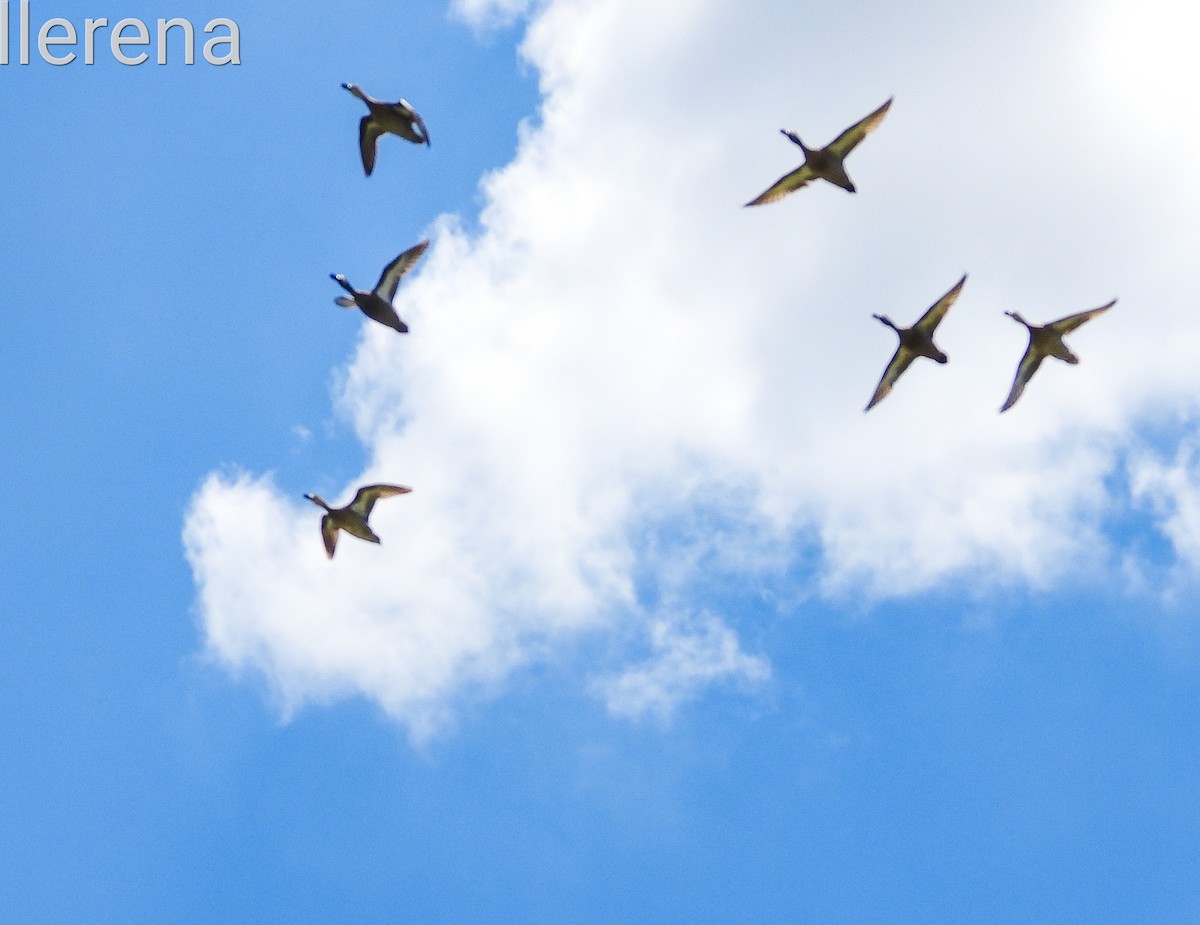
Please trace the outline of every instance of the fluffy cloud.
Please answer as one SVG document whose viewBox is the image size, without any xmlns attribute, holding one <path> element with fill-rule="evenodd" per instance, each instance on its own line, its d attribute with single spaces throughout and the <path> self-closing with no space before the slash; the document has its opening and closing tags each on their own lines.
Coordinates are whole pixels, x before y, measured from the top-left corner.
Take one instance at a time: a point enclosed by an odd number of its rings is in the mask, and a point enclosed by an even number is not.
<svg viewBox="0 0 1200 925">
<path fill-rule="evenodd" d="M 610 709 L 615 713 L 636 718 L 649 714 L 668 719 L 682 700 L 694 694 L 697 688 L 720 679 L 732 677 L 761 682 L 770 676 L 769 666 L 761 659 L 741 653 L 737 638 L 719 619 L 709 616 L 693 629 L 682 628 L 667 620 L 654 620 L 649 628 L 653 657 L 645 663 L 630 667 L 617 676 L 601 680 L 597 686 L 603 693 Z"/>
<path fill-rule="evenodd" d="M 1149 510 L 1170 545 L 1179 564 L 1194 573 L 1200 566 L 1200 450 L 1192 440 L 1181 444 L 1173 460 L 1168 460 L 1149 450 L 1134 454 L 1130 463 L 1130 487 L 1133 500 Z"/>
<path fill-rule="evenodd" d="M 1065 3 L 1002 17 L 861 3 L 831 11 L 713 1 L 548 0 L 534 11 L 521 52 L 538 71 L 544 99 L 538 124 L 525 126 L 515 161 L 486 179 L 480 233 L 466 234 L 451 216 L 438 221 L 425 265 L 401 290 L 400 313 L 420 332 L 396 351 L 393 333 L 368 325 L 336 401 L 369 451 L 371 465 L 356 481 L 402 480 L 418 490 L 376 507 L 381 550 L 346 541 L 333 564 L 323 560 L 311 506 L 282 497 L 266 477 L 212 474 L 194 496 L 184 533 L 209 649 L 229 667 L 263 672 L 287 709 L 356 692 L 372 698 L 419 736 L 436 731 L 460 696 L 489 690 L 515 668 L 591 634 L 643 632 L 652 660 L 631 664 L 619 654 L 591 678 L 615 713 L 663 715 L 714 679 L 765 680 L 764 658 L 742 651 L 735 628 L 710 611 L 702 591 L 715 574 L 744 583 L 817 550 L 796 594 L 915 594 L 949 579 L 1044 585 L 1073 568 L 1098 569 L 1112 556 L 1102 529 L 1112 478 L 1139 417 L 1186 404 L 1198 385 L 1198 334 L 1188 318 L 1193 255 L 1178 245 L 1198 189 L 1179 154 L 1155 149 L 1156 173 L 1130 170 L 1126 131 L 1147 131 L 1137 92 L 1128 92 L 1111 111 L 1096 105 L 1121 31 L 1088 28 L 1092 7 Z M 799 160 L 780 125 L 821 144 L 894 93 L 897 101 L 883 126 L 848 161 L 857 197 L 820 183 L 761 210 L 739 207 Z M 949 366 L 919 361 L 869 416 L 861 411 L 896 343 L 871 312 L 908 324 L 967 270 L 968 284 L 937 335 Z M 1116 297 L 1118 307 L 1071 336 L 1079 367 L 1048 361 L 1011 413 L 997 415 L 1026 340 L 1006 308 L 1041 322 Z M 460 2 L 458 11 L 479 21 L 523 12 L 524 4 Z M 712 533 L 679 528 L 701 510 Z"/>
</svg>

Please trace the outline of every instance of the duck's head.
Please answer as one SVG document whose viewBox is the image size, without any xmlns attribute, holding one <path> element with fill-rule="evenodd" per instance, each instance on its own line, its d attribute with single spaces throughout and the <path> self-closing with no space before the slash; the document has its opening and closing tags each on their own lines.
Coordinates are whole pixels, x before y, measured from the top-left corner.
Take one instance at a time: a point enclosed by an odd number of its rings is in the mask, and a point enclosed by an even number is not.
<svg viewBox="0 0 1200 925">
<path fill-rule="evenodd" d="M 791 141 L 802 149 L 807 159 L 808 155 L 812 154 L 813 150 L 808 147 L 795 132 L 787 129 L 780 129 L 781 133 Z"/>
<path fill-rule="evenodd" d="M 889 327 L 898 332 L 900 330 L 897 325 L 886 316 L 878 314 L 873 314 L 872 317 Z"/>
<path fill-rule="evenodd" d="M 349 283 L 344 275 L 339 273 L 335 274 L 330 274 L 330 278 L 336 282 L 344 289 L 353 296 L 355 294 L 355 290 Z"/>
<path fill-rule="evenodd" d="M 1033 325 L 1026 321 L 1019 313 L 1012 311 L 1007 311 L 1003 313 L 1023 325 L 1028 329 L 1032 329 Z"/>
<path fill-rule="evenodd" d="M 330 507 L 320 496 L 313 493 L 305 493 L 304 497 L 326 510 L 329 511 Z"/>
</svg>

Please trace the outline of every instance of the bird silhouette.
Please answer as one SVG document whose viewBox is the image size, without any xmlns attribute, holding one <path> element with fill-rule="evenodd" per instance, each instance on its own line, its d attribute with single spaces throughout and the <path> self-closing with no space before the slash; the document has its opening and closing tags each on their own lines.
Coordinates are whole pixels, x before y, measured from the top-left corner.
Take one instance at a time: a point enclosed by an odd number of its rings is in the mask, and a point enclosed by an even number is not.
<svg viewBox="0 0 1200 925">
<path fill-rule="evenodd" d="M 944 295 L 927 310 L 915 324 L 907 328 L 901 328 L 885 316 L 877 314 L 872 316 L 894 330 L 899 337 L 899 344 L 882 377 L 870 401 L 863 411 L 868 411 L 888 394 L 897 380 L 918 356 L 928 357 L 941 364 L 947 363 L 948 357 L 934 344 L 933 335 L 936 328 L 958 297 L 968 276 L 965 275 Z"/>
<path fill-rule="evenodd" d="M 305 497 L 326 511 L 321 521 L 321 533 L 328 558 L 333 559 L 339 530 L 343 530 L 352 535 L 367 541 L 379 544 L 381 540 L 368 525 L 368 518 L 375 503 L 379 498 L 412 492 L 411 487 L 387 484 L 373 484 L 359 488 L 352 502 L 343 508 L 333 508 L 317 494 L 304 494 Z"/>
<path fill-rule="evenodd" d="M 1108 310 L 1116 303 L 1116 299 L 1095 309 L 1067 316 L 1043 326 L 1032 325 L 1016 312 L 1004 313 L 1026 327 L 1029 333 L 1029 343 L 1019 364 L 1009 395 L 999 412 L 1004 413 L 1017 402 L 1029 381 L 1047 356 L 1052 356 L 1072 365 L 1078 364 L 1079 359 L 1065 344 L 1063 338 L 1086 322 Z"/>
<path fill-rule="evenodd" d="M 845 171 L 844 160 L 859 143 L 882 122 L 892 103 L 891 97 L 885 103 L 872 113 L 842 132 L 835 140 L 823 148 L 814 149 L 808 148 L 794 132 L 780 129 L 783 134 L 802 149 L 806 158 L 804 164 L 782 177 L 756 198 L 744 205 L 757 206 L 777 201 L 818 178 L 824 179 L 854 194 L 856 188 Z"/>
<path fill-rule="evenodd" d="M 359 131 L 359 143 L 363 167 L 367 177 L 372 174 L 375 165 L 378 139 L 382 134 L 393 134 L 416 144 L 422 144 L 431 147 L 428 131 L 421 117 L 406 100 L 401 99 L 394 103 L 377 100 L 369 96 L 355 84 L 343 83 L 342 87 L 364 102 L 369 108 L 369 114 L 360 120 Z"/>
<path fill-rule="evenodd" d="M 329 274 L 349 295 L 335 298 L 336 304 L 349 308 L 357 306 L 367 317 L 400 333 L 408 333 L 408 326 L 398 315 L 392 303 L 401 277 L 412 269 L 431 243 L 427 239 L 402 253 L 385 267 L 374 290 L 356 290 L 342 274 Z"/>
</svg>

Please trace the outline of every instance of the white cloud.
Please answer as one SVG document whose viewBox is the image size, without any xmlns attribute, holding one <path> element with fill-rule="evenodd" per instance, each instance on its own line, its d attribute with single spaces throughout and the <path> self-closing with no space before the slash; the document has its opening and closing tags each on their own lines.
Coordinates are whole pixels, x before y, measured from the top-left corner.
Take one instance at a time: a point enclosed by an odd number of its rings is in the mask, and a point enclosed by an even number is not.
<svg viewBox="0 0 1200 925">
<path fill-rule="evenodd" d="M 770 677 L 770 668 L 762 658 L 749 656 L 741 651 L 737 637 L 721 620 L 710 615 L 693 627 L 682 627 L 672 620 L 656 619 L 649 626 L 653 657 L 646 662 L 630 667 L 617 676 L 603 679 L 597 683 L 612 713 L 637 719 L 649 715 L 662 720 L 669 719 L 680 704 L 694 695 L 698 688 L 728 678 L 763 681 Z"/>
<path fill-rule="evenodd" d="M 761 678 L 765 668 L 718 619 L 663 623 L 648 600 L 664 589 L 682 612 L 703 612 L 706 569 L 736 578 L 777 566 L 800 536 L 819 551 L 811 593 L 873 597 L 916 593 L 958 576 L 986 586 L 1021 581 L 1041 587 L 1076 569 L 1097 570 L 1112 557 L 1100 526 L 1110 501 L 1104 484 L 1128 446 L 1129 425 L 1151 410 L 1188 406 L 1200 380 L 1200 337 L 1192 320 L 1193 254 L 1180 244 L 1199 189 L 1189 162 L 1156 148 L 1156 171 L 1131 170 L 1127 131 L 1146 122 L 1135 98 L 1100 107 L 1119 32 L 1088 29 L 1090 5 L 1066 3 L 1000 16 L 973 9 L 910 12 L 899 5 L 862 3 L 830 9 L 683 0 L 646 5 L 630 0 L 550 0 L 535 11 L 522 52 L 538 70 L 545 99 L 539 125 L 525 127 L 516 161 L 486 179 L 482 233 L 469 237 L 449 218 L 438 221 L 424 266 L 401 290 L 400 314 L 417 330 L 398 350 L 393 333 L 368 325 L 337 402 L 369 450 L 371 464 L 358 480 L 403 480 L 417 491 L 377 507 L 378 550 L 346 539 L 333 564 L 323 560 L 313 508 L 252 476 L 211 476 L 195 496 L 185 531 L 210 651 L 227 665 L 264 672 L 287 708 L 357 692 L 374 699 L 419 736 L 437 729 L 456 699 L 585 634 L 644 625 L 659 656 L 647 665 L 603 665 L 595 672 L 614 712 L 665 711 L 714 678 Z M 848 161 L 856 197 L 820 183 L 775 206 L 740 208 L 798 159 L 781 125 L 821 144 L 894 93 L 897 101 L 884 124 Z M 896 343 L 871 312 L 908 324 L 966 270 L 971 278 L 937 336 L 951 364 L 917 363 L 877 409 L 861 411 Z M 1045 321 L 1116 297 L 1117 308 L 1071 335 L 1079 367 L 1048 361 L 1011 413 L 997 415 L 1026 340 L 1004 309 Z M 673 535 L 671 524 L 699 504 L 739 540 L 726 555 L 694 555 L 703 538 Z M 525 6 L 462 1 L 457 10 L 479 20 Z M 1197 129 L 1172 118 L 1173 129 L 1194 145 Z"/>
<path fill-rule="evenodd" d="M 1179 446 L 1173 460 L 1165 460 L 1149 449 L 1135 455 L 1130 461 L 1130 486 L 1133 501 L 1148 507 L 1163 534 L 1169 541 L 1177 558 L 1192 570 L 1200 567 L 1200 450 L 1193 440 Z"/>
<path fill-rule="evenodd" d="M 451 0 L 451 9 L 454 14 L 477 27 L 489 28 L 510 25 L 527 12 L 532 4 L 532 0 Z"/>
</svg>

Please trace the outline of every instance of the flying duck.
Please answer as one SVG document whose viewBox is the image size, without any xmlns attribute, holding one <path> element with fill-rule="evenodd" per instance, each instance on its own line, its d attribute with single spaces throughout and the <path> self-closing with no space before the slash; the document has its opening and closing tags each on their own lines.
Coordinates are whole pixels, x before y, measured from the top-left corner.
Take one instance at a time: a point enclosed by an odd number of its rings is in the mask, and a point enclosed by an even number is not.
<svg viewBox="0 0 1200 925">
<path fill-rule="evenodd" d="M 780 129 L 786 137 L 801 148 L 805 156 L 804 164 L 782 177 L 760 195 L 744 205 L 755 206 L 770 203 L 782 198 L 818 178 L 824 179 L 852 193 L 857 190 L 845 171 L 844 160 L 859 143 L 880 124 L 892 104 L 892 97 L 875 111 L 843 132 L 825 148 L 809 149 L 794 132 Z"/>
<path fill-rule="evenodd" d="M 357 306 L 370 318 L 401 333 L 408 333 L 408 326 L 399 317 L 392 304 L 400 278 L 414 267 L 430 244 L 427 239 L 402 253 L 386 266 L 374 290 L 362 291 L 354 289 L 343 274 L 329 274 L 349 295 L 335 298 L 336 304 L 349 308 Z"/>
<path fill-rule="evenodd" d="M 1000 412 L 1004 412 L 1014 405 L 1045 357 L 1052 356 L 1072 365 L 1078 364 L 1079 360 L 1064 343 L 1063 337 L 1091 319 L 1111 308 L 1118 301 L 1114 299 L 1103 306 L 1087 311 L 1067 316 L 1043 326 L 1032 325 L 1016 312 L 1004 313 L 1026 327 L 1029 333 L 1029 344 L 1019 364 L 1011 390 Z"/>
<path fill-rule="evenodd" d="M 934 344 L 933 335 L 936 328 L 958 297 L 967 277 L 965 275 L 944 295 L 926 311 L 922 317 L 911 327 L 901 328 L 885 316 L 876 313 L 873 317 L 894 330 L 899 337 L 899 344 L 880 381 L 870 401 L 863 411 L 868 411 L 888 394 L 897 380 L 918 356 L 928 357 L 941 364 L 947 363 L 948 357 Z"/>
<path fill-rule="evenodd" d="M 374 99 L 354 84 L 343 83 L 342 87 L 364 102 L 371 112 L 360 120 L 359 141 L 363 167 L 367 177 L 372 174 L 376 158 L 377 141 L 380 135 L 391 133 L 416 144 L 431 146 L 429 135 L 423 120 L 407 101 L 403 99 L 390 103 Z"/>
<path fill-rule="evenodd" d="M 326 512 L 321 521 L 321 533 L 328 558 L 333 559 L 339 529 L 357 537 L 379 545 L 380 539 L 368 525 L 368 518 L 375 502 L 380 498 L 411 492 L 410 487 L 387 484 L 375 484 L 360 487 L 351 503 L 343 508 L 332 508 L 317 494 L 304 494 L 306 498 L 323 508 Z"/>
</svg>

